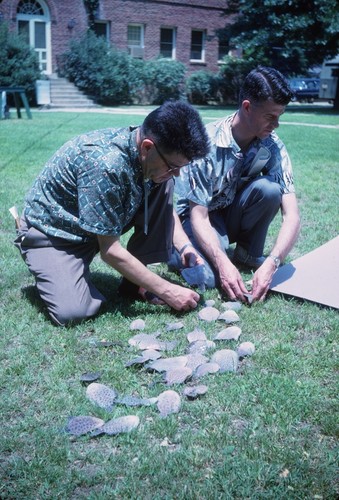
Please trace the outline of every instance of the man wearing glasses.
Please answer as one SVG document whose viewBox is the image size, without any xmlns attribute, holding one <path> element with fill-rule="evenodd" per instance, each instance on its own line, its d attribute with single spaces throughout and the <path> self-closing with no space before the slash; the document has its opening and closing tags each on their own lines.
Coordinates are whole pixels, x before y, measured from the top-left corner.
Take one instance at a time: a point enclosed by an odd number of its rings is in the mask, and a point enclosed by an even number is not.
<svg viewBox="0 0 339 500">
<path fill-rule="evenodd" d="M 60 326 L 94 316 L 106 299 L 91 281 L 89 267 L 96 253 L 100 252 L 102 260 L 124 276 L 119 288 L 120 294 L 144 299 L 160 304 L 164 303 L 177 310 L 188 310 L 197 306 L 199 295 L 193 290 L 168 282 L 147 268 L 148 264 L 168 261 L 173 244 L 181 254 L 183 266 L 189 266 L 201 260 L 189 241 L 173 208 L 173 176 L 178 176 L 180 169 L 192 160 L 205 157 L 209 151 L 209 140 L 198 112 L 187 103 L 177 101 L 164 104 L 150 113 L 140 127 L 96 130 L 72 139 L 57 151 L 37 178 L 27 196 L 15 244 L 36 281 L 37 288 L 52 320 Z M 120 242 L 121 236 L 134 227 L 125 249 Z"/>
</svg>

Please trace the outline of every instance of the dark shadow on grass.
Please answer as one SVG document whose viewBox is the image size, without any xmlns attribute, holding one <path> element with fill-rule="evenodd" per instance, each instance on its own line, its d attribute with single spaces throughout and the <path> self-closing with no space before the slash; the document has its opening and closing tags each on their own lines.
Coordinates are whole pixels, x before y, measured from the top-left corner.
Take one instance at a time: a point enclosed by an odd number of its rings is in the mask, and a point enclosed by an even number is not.
<svg viewBox="0 0 339 500">
<path fill-rule="evenodd" d="M 109 313 L 113 315 L 118 312 L 124 316 L 129 317 L 136 317 L 146 313 L 152 315 L 157 315 L 162 311 L 167 312 L 179 317 L 186 313 L 179 312 L 169 308 L 169 306 L 158 306 L 146 303 L 141 300 L 137 301 L 119 295 L 118 290 L 121 278 L 108 273 L 94 272 L 90 274 L 92 282 L 97 289 L 103 294 L 107 301 L 101 308 L 96 317 Z M 48 313 L 47 308 L 41 299 L 36 286 L 32 285 L 22 288 L 22 292 L 23 298 L 30 302 L 36 310 L 38 314 L 43 314 L 47 321 L 53 323 Z M 177 280 L 167 276 L 166 277 L 167 280 L 177 284 L 184 284 Z M 67 326 L 75 326 L 73 323 Z"/>
<path fill-rule="evenodd" d="M 52 322 L 48 313 L 47 308 L 44 303 L 41 299 L 37 289 L 35 285 L 31 285 L 23 288 L 21 290 L 23 298 L 30 302 L 31 304 L 36 310 L 38 314 L 43 314 L 46 320 L 51 322 L 53 325 L 57 326 Z"/>
<path fill-rule="evenodd" d="M 135 300 L 120 296 L 118 290 L 121 278 L 118 278 L 108 273 L 95 272 L 91 274 L 92 282 L 105 297 L 106 297 L 107 301 L 102 307 L 98 315 L 110 313 L 114 314 L 117 312 L 127 317 L 136 317 L 142 314 L 158 315 L 160 312 L 165 311 L 179 317 L 180 317 L 186 313 L 184 312 L 175 311 L 168 306 L 155 305 L 149 304 L 141 300 Z M 178 280 L 174 279 L 170 276 L 164 277 L 170 282 L 180 285 L 184 284 Z"/>
</svg>

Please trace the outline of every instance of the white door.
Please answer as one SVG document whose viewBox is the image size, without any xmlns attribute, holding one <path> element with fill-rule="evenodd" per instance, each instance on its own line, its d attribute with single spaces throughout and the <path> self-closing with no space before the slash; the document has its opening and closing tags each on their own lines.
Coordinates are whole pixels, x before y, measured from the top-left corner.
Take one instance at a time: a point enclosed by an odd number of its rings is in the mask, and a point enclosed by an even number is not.
<svg viewBox="0 0 339 500">
<path fill-rule="evenodd" d="M 51 26 L 49 12 L 45 3 L 41 0 L 26 0 L 20 3 L 17 12 L 17 24 L 19 34 L 23 35 L 27 43 L 37 52 L 38 56 L 40 70 L 45 74 L 51 74 L 52 70 L 51 57 L 51 35 L 50 30 Z"/>
</svg>

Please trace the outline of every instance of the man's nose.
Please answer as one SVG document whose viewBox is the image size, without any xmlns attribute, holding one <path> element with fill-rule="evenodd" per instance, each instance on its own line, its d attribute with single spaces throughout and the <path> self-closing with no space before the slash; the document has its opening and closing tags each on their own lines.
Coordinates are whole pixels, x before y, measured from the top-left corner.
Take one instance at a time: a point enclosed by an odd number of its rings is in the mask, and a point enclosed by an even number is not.
<svg viewBox="0 0 339 500">
<path fill-rule="evenodd" d="M 277 117 L 273 122 L 274 127 L 275 129 L 279 127 L 280 123 L 279 125 L 279 120 Z"/>
</svg>

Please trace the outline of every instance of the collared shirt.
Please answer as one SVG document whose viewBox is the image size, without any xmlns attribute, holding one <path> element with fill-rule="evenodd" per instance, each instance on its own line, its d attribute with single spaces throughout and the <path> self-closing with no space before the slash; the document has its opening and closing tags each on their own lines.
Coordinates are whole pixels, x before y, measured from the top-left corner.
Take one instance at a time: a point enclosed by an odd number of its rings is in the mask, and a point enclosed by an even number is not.
<svg viewBox="0 0 339 500">
<path fill-rule="evenodd" d="M 175 189 L 177 200 L 177 210 L 180 216 L 189 216 L 189 201 L 207 207 L 209 211 L 227 207 L 232 203 L 237 192 L 251 180 L 260 175 L 264 175 L 271 180 L 279 184 L 281 189 L 281 193 L 291 193 L 295 191 L 293 181 L 291 161 L 283 143 L 274 132 L 264 139 L 255 139 L 244 154 L 233 138 L 231 126 L 234 114 L 222 120 L 209 124 L 206 128 L 211 141 L 211 151 L 207 159 L 195 161 L 181 169 L 180 178 L 176 178 Z"/>
<path fill-rule="evenodd" d="M 143 201 L 144 195 L 144 182 L 142 170 L 138 155 L 136 139 L 137 127 L 114 129 L 110 128 L 98 130 L 76 137 L 61 147 L 47 163 L 35 182 L 26 199 L 25 215 L 31 225 L 48 235 L 81 242 L 88 241 L 99 235 L 121 236 L 124 228 L 130 223 Z"/>
</svg>

